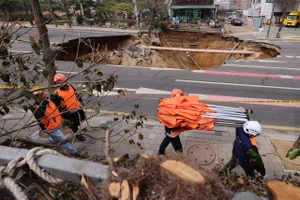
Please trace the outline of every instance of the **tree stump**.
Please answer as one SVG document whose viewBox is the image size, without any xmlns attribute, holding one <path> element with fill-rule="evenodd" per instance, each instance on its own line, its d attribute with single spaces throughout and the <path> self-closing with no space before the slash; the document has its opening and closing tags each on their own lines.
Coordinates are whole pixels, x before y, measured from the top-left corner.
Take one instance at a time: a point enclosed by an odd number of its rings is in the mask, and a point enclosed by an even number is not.
<svg viewBox="0 0 300 200">
<path fill-rule="evenodd" d="M 266 183 L 268 195 L 269 199 L 276 200 L 289 200 L 287 199 L 294 200 L 300 200 L 300 188 L 295 186 L 290 183 L 286 183 L 282 181 L 275 180 L 271 180 Z"/>
</svg>

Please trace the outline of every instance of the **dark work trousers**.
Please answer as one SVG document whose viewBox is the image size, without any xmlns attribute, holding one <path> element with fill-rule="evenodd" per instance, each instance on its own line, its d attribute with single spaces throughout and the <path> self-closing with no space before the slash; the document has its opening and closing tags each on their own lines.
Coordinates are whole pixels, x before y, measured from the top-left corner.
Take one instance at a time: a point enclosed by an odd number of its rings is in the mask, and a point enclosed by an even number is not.
<svg viewBox="0 0 300 200">
<path fill-rule="evenodd" d="M 165 154 L 165 150 L 170 143 L 171 143 L 173 147 L 176 152 L 183 152 L 182 144 L 180 140 L 180 137 L 178 136 L 174 138 L 172 138 L 166 135 L 166 136 L 163 140 L 159 148 L 159 153 L 157 153 L 161 155 Z"/>
<path fill-rule="evenodd" d="M 249 163 L 243 163 L 243 164 L 239 162 L 238 158 L 233 154 L 230 161 L 226 164 L 222 170 L 223 173 L 227 173 L 229 170 L 229 172 L 233 169 L 238 165 L 240 165 L 243 169 L 248 177 L 249 176 L 250 176 L 254 178 L 255 176 L 255 172 L 254 170 Z"/>
<path fill-rule="evenodd" d="M 75 112 L 69 112 L 69 111 L 62 114 L 62 117 L 70 121 L 73 124 L 70 127 L 75 134 L 77 132 L 81 122 L 86 119 L 85 112 L 81 109 L 80 109 Z"/>
</svg>

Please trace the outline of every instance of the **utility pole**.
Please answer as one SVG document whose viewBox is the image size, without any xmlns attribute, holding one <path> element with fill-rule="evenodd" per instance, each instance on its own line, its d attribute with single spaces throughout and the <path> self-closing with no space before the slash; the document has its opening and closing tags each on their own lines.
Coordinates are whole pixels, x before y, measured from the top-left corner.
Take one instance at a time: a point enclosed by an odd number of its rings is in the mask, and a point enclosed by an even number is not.
<svg viewBox="0 0 300 200">
<path fill-rule="evenodd" d="M 269 35 L 272 22 L 274 13 L 275 5 L 274 0 L 273 2 L 271 14 L 270 22 L 267 33 L 266 38 L 269 38 Z"/>
<path fill-rule="evenodd" d="M 48 0 L 49 5 L 51 13 L 52 13 L 52 15 L 54 22 L 54 23 L 57 28 L 57 24 L 55 14 L 51 4 L 51 0 Z"/>
</svg>

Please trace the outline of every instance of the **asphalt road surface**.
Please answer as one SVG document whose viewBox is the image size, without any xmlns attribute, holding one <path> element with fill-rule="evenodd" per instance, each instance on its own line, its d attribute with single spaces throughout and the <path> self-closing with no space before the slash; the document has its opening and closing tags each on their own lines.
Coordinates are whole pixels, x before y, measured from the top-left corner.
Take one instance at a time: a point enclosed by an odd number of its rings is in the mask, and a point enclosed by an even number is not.
<svg viewBox="0 0 300 200">
<path fill-rule="evenodd" d="M 299 113 L 300 103 L 292 103 L 288 102 L 276 103 L 262 103 L 262 101 L 269 100 L 300 100 L 300 90 L 299 86 L 300 76 L 300 43 L 281 41 L 274 42 L 282 48 L 280 56 L 271 59 L 257 60 L 240 60 L 234 61 L 228 60 L 225 65 L 218 69 L 203 71 L 193 71 L 170 69 L 149 68 L 125 66 L 101 65 L 97 67 L 106 75 L 110 73 L 115 72 L 119 77 L 115 90 L 108 97 L 104 99 L 102 105 L 109 104 L 115 97 L 117 89 L 122 88 L 128 91 L 127 96 L 121 98 L 114 104 L 103 107 L 104 110 L 129 112 L 135 104 L 139 105 L 138 113 L 146 114 L 149 118 L 154 118 L 160 97 L 168 97 L 170 92 L 174 88 L 180 88 L 184 90 L 185 94 L 197 94 L 202 102 L 236 107 L 240 106 L 254 110 L 253 118 L 259 120 L 265 125 L 295 127 L 300 128 L 300 115 Z M 73 63 L 57 62 L 58 70 L 62 73 L 69 73 L 73 66 Z M 63 32 L 57 31 L 51 32 L 50 37 L 52 41 L 62 37 Z M 11 49 L 20 51 L 24 50 L 22 44 L 19 43 Z M 76 33 L 69 33 L 71 38 L 75 37 Z M 76 67 L 74 71 L 80 71 Z M 95 32 L 90 34 L 95 36 Z"/>
</svg>

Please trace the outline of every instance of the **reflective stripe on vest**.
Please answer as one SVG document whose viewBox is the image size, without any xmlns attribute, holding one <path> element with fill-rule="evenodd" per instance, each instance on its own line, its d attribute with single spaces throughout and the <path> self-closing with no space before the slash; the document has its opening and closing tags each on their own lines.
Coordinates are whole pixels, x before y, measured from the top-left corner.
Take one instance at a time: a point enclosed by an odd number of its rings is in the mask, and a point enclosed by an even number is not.
<svg viewBox="0 0 300 200">
<path fill-rule="evenodd" d="M 56 106 L 51 100 L 46 100 L 48 101 L 48 105 L 46 107 L 46 111 L 45 109 L 44 115 L 40 120 L 40 121 L 44 126 L 46 130 L 44 130 L 44 132 L 51 133 L 55 131 L 59 128 L 61 127 L 61 116 L 59 111 Z"/>
<path fill-rule="evenodd" d="M 56 94 L 61 97 L 60 104 L 62 107 L 67 109 L 68 110 L 72 110 L 78 108 L 80 105 L 80 103 L 76 96 L 75 92 L 72 86 L 68 84 L 67 83 L 68 89 L 69 90 L 61 90 L 59 87 L 56 91 Z"/>
</svg>

